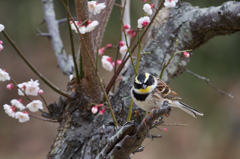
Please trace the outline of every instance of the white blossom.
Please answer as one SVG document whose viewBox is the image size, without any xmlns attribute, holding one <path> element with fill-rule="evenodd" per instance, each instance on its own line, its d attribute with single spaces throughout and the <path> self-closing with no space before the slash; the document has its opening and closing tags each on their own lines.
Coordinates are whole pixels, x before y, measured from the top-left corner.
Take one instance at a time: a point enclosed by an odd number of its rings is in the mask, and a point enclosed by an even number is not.
<svg viewBox="0 0 240 159">
<path fill-rule="evenodd" d="M 89 1 L 88 4 L 88 8 L 89 12 L 94 14 L 94 15 L 98 14 L 106 7 L 105 3 L 98 3 L 95 1 Z"/>
<path fill-rule="evenodd" d="M 101 60 L 103 68 L 107 70 L 108 71 L 112 71 L 113 69 L 112 62 L 112 58 L 108 56 L 104 55 L 103 55 Z"/>
<path fill-rule="evenodd" d="M 86 32 L 86 27 L 83 25 L 79 27 L 79 31 L 81 34 L 85 34 Z"/>
<path fill-rule="evenodd" d="M 77 33 L 78 33 L 77 30 L 76 25 L 78 28 L 79 22 L 77 21 L 73 21 L 75 22 L 71 21 L 70 23 L 71 29 L 75 31 Z M 75 24 L 74 25 L 74 23 L 75 23 Z"/>
<path fill-rule="evenodd" d="M 100 23 L 97 21 L 93 21 L 89 23 L 86 28 L 86 32 L 90 32 L 95 29 L 95 27 Z"/>
<path fill-rule="evenodd" d="M 21 110 L 24 110 L 25 108 L 25 107 L 20 101 L 16 99 L 12 99 L 11 101 L 11 105 L 16 107 L 17 108 Z"/>
<path fill-rule="evenodd" d="M 27 105 L 26 107 L 32 112 L 37 112 L 40 108 L 42 110 L 43 109 L 43 105 L 41 101 L 39 100 L 34 100 L 28 104 Z"/>
<path fill-rule="evenodd" d="M 0 68 L 0 81 L 3 81 L 10 80 L 10 77 L 8 73 Z"/>
<path fill-rule="evenodd" d="M 30 120 L 29 116 L 27 112 L 22 112 L 18 111 L 17 113 L 16 111 L 15 118 L 19 120 L 20 123 L 22 123 Z"/>
<path fill-rule="evenodd" d="M 5 29 L 4 25 L 0 24 L 0 32 L 1 32 Z"/>
<path fill-rule="evenodd" d="M 20 96 L 24 96 L 24 93 L 23 93 L 25 90 L 26 85 L 25 87 L 26 83 L 27 82 L 24 82 L 17 85 L 19 87 L 18 92 L 19 97 Z"/>
<path fill-rule="evenodd" d="M 121 46 L 119 51 L 120 53 L 125 55 L 126 52 L 127 54 L 128 50 L 127 45 L 123 44 L 125 45 Z"/>
<path fill-rule="evenodd" d="M 26 89 L 25 87 L 25 93 L 28 95 L 37 96 L 38 94 L 39 88 L 40 90 L 38 80 L 34 81 L 32 79 L 25 84 Z"/>
<path fill-rule="evenodd" d="M 164 6 L 168 8 L 172 8 L 176 6 L 176 3 L 179 1 L 177 0 L 165 0 L 164 5 Z"/>
<path fill-rule="evenodd" d="M 146 26 L 150 23 L 150 18 L 147 16 L 145 16 L 138 19 L 138 28 L 142 28 Z"/>
<path fill-rule="evenodd" d="M 9 114 L 7 115 L 13 118 L 15 118 L 15 112 L 13 107 L 7 104 L 4 104 L 3 108 L 4 108 L 6 114 Z"/>
<path fill-rule="evenodd" d="M 144 13 L 145 11 L 148 15 L 152 15 L 152 9 L 151 5 L 146 3 L 146 5 L 145 3 L 143 7 Z"/>
</svg>

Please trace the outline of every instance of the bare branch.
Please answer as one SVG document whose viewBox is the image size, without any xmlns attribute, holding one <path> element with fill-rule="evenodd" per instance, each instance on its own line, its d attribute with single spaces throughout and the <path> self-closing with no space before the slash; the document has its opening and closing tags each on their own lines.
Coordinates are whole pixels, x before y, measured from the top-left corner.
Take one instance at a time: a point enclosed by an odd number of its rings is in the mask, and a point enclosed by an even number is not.
<svg viewBox="0 0 240 159">
<path fill-rule="evenodd" d="M 67 56 L 65 51 L 63 45 L 60 35 L 58 26 L 58 22 L 56 19 L 53 3 L 53 0 L 42 0 L 42 2 L 44 13 L 44 19 L 47 25 L 49 33 L 48 33 L 51 38 L 50 38 L 55 55 L 56 56 L 59 68 L 61 69 L 64 74 L 68 75 L 73 74 L 73 70 L 74 70 L 72 58 L 71 56 Z"/>
<path fill-rule="evenodd" d="M 219 92 L 223 95 L 226 95 L 231 98 L 235 98 L 229 93 L 227 93 L 213 85 L 214 84 L 210 83 L 210 79 L 208 79 L 193 72 L 187 69 L 185 69 L 185 71 L 198 78 L 205 81 L 207 84 Z"/>
</svg>

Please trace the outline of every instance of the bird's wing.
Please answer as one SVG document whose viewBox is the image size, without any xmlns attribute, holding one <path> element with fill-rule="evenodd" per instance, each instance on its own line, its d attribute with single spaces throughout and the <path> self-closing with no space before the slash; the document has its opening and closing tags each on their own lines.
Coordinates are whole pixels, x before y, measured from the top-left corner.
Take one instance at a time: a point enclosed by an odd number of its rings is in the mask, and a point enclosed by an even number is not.
<svg viewBox="0 0 240 159">
<path fill-rule="evenodd" d="M 177 100 L 181 99 L 178 94 L 174 91 L 166 84 L 161 79 L 157 78 L 158 84 L 156 88 L 157 90 L 163 98 L 166 98 L 172 100 Z"/>
</svg>

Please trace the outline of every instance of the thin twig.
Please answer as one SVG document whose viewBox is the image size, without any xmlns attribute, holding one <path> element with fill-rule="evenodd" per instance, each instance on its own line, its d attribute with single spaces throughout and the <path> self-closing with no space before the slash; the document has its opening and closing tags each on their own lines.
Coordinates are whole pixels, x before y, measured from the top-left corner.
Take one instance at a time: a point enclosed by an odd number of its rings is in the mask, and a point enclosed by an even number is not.
<svg viewBox="0 0 240 159">
<path fill-rule="evenodd" d="M 59 94 L 69 98 L 69 94 L 60 89 L 55 86 L 38 71 L 37 70 L 25 57 L 17 46 L 16 46 L 14 41 L 10 38 L 6 32 L 7 31 L 2 31 L 3 34 L 8 41 L 15 50 L 17 53 L 21 58 L 28 66 L 43 82 L 56 92 L 59 93 Z"/>
<path fill-rule="evenodd" d="M 156 138 L 162 138 L 162 135 L 157 135 L 149 134 L 148 133 L 147 138 L 151 138 L 149 139 L 154 140 Z"/>
<path fill-rule="evenodd" d="M 56 120 L 47 119 L 43 118 L 30 114 L 28 115 L 30 116 L 40 120 L 49 122 L 58 123 L 58 121 Z"/>
<path fill-rule="evenodd" d="M 69 15 L 67 14 L 68 27 L 70 39 L 71 49 L 73 60 L 74 64 L 75 72 L 77 78 L 77 82 L 78 84 L 80 83 L 80 79 L 77 63 L 76 56 L 74 48 L 73 36 L 70 24 Z M 69 9 L 69 4 L 68 0 L 66 0 L 66 5 Z M 75 23 L 74 20 L 73 23 Z"/>
<path fill-rule="evenodd" d="M 213 85 L 214 84 L 210 83 L 210 79 L 207 78 L 199 75 L 187 69 L 185 69 L 185 71 L 198 78 L 205 81 L 207 84 L 219 92 L 223 95 L 226 95 L 231 98 L 234 98 L 234 96 L 233 96 L 229 93 L 227 93 Z"/>
</svg>

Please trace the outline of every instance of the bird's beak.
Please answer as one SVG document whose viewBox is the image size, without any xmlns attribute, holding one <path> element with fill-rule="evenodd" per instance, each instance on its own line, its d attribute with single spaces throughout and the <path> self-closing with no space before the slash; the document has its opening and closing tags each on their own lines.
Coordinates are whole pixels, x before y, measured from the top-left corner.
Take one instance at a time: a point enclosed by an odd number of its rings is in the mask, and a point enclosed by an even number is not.
<svg viewBox="0 0 240 159">
<path fill-rule="evenodd" d="M 147 87 L 146 83 L 145 85 L 144 83 L 142 86 L 143 89 L 146 89 Z"/>
</svg>

